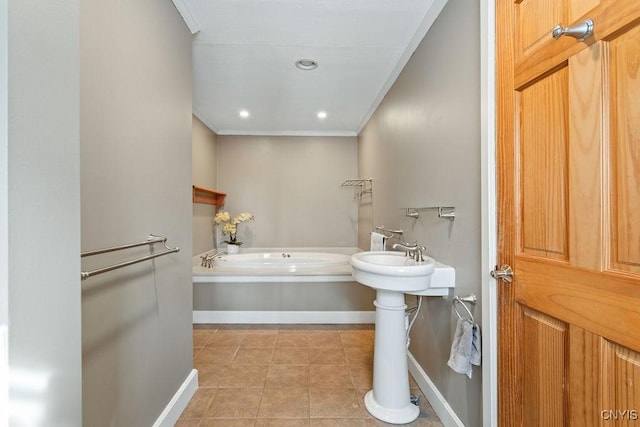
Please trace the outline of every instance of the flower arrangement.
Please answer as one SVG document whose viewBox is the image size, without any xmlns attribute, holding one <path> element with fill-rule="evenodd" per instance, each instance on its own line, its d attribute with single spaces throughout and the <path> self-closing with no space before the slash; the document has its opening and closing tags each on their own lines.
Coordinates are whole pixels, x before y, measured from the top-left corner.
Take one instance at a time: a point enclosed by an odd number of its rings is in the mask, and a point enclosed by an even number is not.
<svg viewBox="0 0 640 427">
<path fill-rule="evenodd" d="M 214 221 L 217 226 L 222 223 L 226 223 L 225 224 L 222 230 L 222 235 L 229 235 L 229 240 L 223 241 L 228 244 L 239 245 L 243 243 L 237 241 L 238 224 L 249 221 L 255 219 L 254 215 L 248 212 L 244 212 L 234 217 L 230 216 L 229 212 L 224 211 L 216 214 L 214 218 Z"/>
</svg>

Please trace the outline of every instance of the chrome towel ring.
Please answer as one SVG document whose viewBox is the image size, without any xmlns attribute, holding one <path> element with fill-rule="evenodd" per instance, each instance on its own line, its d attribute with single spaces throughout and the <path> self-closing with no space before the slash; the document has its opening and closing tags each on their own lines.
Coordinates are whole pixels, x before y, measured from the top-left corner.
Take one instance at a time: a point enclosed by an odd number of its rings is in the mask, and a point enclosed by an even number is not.
<svg viewBox="0 0 640 427">
<path fill-rule="evenodd" d="M 468 320 L 475 324 L 475 320 L 473 315 L 469 307 L 465 304 L 467 303 L 475 305 L 477 301 L 477 297 L 473 294 L 469 295 L 469 296 L 461 298 L 458 296 L 453 297 L 453 307 L 459 319 L 465 318 L 458 309 L 458 305 L 462 306 L 468 315 L 467 321 Z"/>
</svg>

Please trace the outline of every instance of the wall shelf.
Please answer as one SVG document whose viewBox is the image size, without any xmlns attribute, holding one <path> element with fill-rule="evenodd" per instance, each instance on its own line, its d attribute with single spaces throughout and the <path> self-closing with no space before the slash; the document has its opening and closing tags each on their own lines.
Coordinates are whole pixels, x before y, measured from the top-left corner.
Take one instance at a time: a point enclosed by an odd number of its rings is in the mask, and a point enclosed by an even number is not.
<svg viewBox="0 0 640 427">
<path fill-rule="evenodd" d="M 199 186 L 193 185 L 193 203 L 208 204 L 213 205 L 218 209 L 225 204 L 226 193 L 224 193 L 214 190 Z"/>
</svg>

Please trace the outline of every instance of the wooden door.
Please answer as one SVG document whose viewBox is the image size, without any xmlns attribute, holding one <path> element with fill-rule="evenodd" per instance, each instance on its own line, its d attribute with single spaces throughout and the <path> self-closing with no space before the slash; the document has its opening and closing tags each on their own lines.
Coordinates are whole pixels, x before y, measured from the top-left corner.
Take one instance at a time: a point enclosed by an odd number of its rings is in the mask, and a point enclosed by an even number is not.
<svg viewBox="0 0 640 427">
<path fill-rule="evenodd" d="M 514 268 L 513 284 L 499 283 L 499 391 L 499 425 L 504 426 L 587 426 L 640 425 L 640 0 L 497 0 L 498 146 L 498 261 Z M 578 24 L 588 19 L 594 21 L 594 34 L 582 42 L 568 36 L 552 38 L 553 26 Z"/>
</svg>

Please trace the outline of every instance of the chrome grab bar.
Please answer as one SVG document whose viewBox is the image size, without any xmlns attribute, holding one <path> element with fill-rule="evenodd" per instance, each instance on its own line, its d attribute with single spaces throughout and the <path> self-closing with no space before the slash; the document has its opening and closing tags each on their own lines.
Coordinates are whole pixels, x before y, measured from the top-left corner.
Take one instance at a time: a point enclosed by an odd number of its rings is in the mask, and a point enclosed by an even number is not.
<svg viewBox="0 0 640 427">
<path fill-rule="evenodd" d="M 148 240 L 143 242 L 122 245 L 106 248 L 89 251 L 81 253 L 81 258 L 85 257 L 122 250 L 147 245 L 151 245 L 162 242 L 167 250 L 163 252 L 146 256 L 136 259 L 89 271 L 81 271 L 81 280 L 85 280 L 90 277 L 111 271 L 131 265 L 159 257 L 169 254 L 179 252 L 180 248 L 178 247 L 172 248 L 166 245 L 167 238 L 162 236 L 150 235 L 149 236 Z"/>
</svg>

